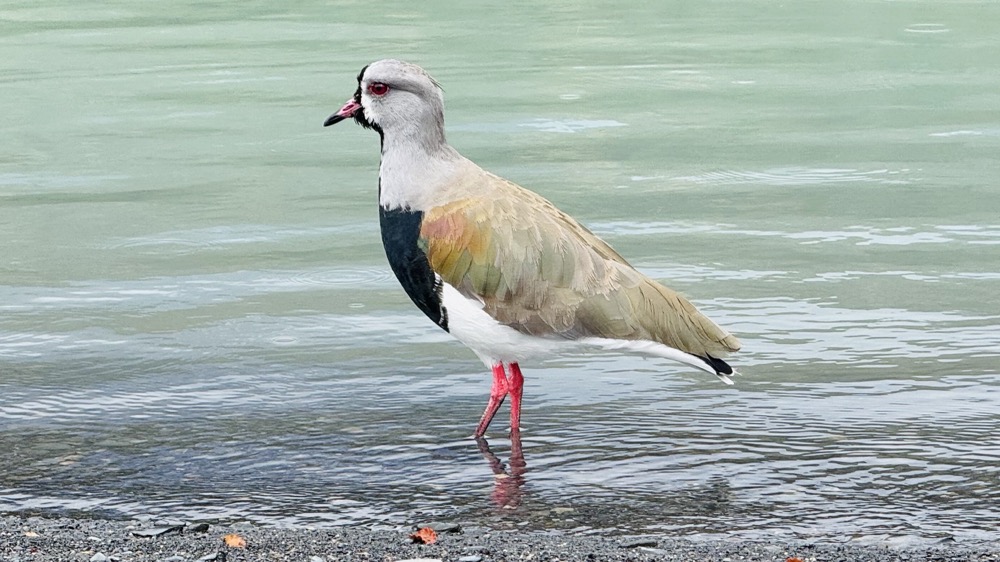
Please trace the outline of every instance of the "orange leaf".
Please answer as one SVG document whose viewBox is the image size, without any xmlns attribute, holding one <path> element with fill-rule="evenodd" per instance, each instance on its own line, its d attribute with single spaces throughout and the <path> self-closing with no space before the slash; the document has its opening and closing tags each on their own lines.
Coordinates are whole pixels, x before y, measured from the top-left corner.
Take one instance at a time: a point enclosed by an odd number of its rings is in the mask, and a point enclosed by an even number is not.
<svg viewBox="0 0 1000 562">
<path fill-rule="evenodd" d="M 803 560 L 801 558 L 797 557 L 788 557 L 787 559 L 786 557 L 786 562 L 803 562 Z"/>
<path fill-rule="evenodd" d="M 246 540 L 241 536 L 237 534 L 228 534 L 222 537 L 224 544 L 228 547 L 233 548 L 237 548 L 241 549 L 246 548 Z"/>
<path fill-rule="evenodd" d="M 428 527 L 421 528 L 416 532 L 410 535 L 410 537 L 414 542 L 426 544 L 432 544 L 436 542 L 437 536 L 435 531 Z"/>
</svg>

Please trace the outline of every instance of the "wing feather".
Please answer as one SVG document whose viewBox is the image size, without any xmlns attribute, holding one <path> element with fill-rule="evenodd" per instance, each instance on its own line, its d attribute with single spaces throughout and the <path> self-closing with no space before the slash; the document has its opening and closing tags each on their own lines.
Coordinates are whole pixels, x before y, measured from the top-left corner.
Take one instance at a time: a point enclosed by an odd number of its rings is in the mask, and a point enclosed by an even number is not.
<svg viewBox="0 0 1000 562">
<path fill-rule="evenodd" d="M 454 200 L 425 211 L 420 238 L 433 271 L 461 292 L 484 303 L 484 310 L 500 322 L 527 334 L 567 338 L 590 337 L 655 341 L 694 355 L 718 357 L 739 349 L 739 341 L 696 309 L 686 298 L 635 270 L 626 260 L 602 240 L 539 195 L 485 172 L 478 183 L 465 191 L 477 196 Z"/>
</svg>

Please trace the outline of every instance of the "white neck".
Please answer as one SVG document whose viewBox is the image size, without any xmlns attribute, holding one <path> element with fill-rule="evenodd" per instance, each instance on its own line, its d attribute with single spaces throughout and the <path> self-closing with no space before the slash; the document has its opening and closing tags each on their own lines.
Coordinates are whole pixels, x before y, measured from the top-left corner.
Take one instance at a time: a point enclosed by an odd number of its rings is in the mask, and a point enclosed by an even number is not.
<svg viewBox="0 0 1000 562">
<path fill-rule="evenodd" d="M 411 134 L 415 131 L 385 131 L 383 137 L 382 155 L 379 174 L 380 197 L 379 202 L 382 207 L 389 209 L 403 208 L 417 210 L 425 210 L 429 208 L 436 192 L 449 183 L 465 159 L 443 140 L 443 132 L 433 135 Z"/>
</svg>

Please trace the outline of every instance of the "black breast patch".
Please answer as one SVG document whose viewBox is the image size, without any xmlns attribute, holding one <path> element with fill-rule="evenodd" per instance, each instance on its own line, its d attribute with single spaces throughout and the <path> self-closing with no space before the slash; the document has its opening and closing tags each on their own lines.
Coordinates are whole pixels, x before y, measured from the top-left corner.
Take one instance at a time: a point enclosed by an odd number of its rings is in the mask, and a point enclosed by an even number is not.
<svg viewBox="0 0 1000 562">
<path fill-rule="evenodd" d="M 388 209 L 380 207 L 380 223 L 383 245 L 391 268 L 407 294 L 418 308 L 443 329 L 448 331 L 448 323 L 447 312 L 443 305 L 442 296 L 443 287 L 441 282 L 435 275 L 424 252 L 418 245 L 419 235 L 424 212 L 401 209 Z"/>
</svg>

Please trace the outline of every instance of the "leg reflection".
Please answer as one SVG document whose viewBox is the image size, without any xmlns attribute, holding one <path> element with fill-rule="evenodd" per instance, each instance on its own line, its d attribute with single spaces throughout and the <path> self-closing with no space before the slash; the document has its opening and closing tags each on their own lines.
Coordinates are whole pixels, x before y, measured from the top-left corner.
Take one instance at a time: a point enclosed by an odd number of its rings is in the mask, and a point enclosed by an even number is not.
<svg viewBox="0 0 1000 562">
<path fill-rule="evenodd" d="M 498 507 L 512 509 L 520 506 L 522 498 L 522 487 L 525 481 L 526 464 L 524 459 L 519 429 L 512 429 L 510 434 L 511 444 L 511 450 L 509 462 L 507 467 L 491 450 L 485 438 L 477 436 L 476 441 L 480 451 L 489 463 L 494 476 L 495 487 L 491 497 Z"/>
</svg>

